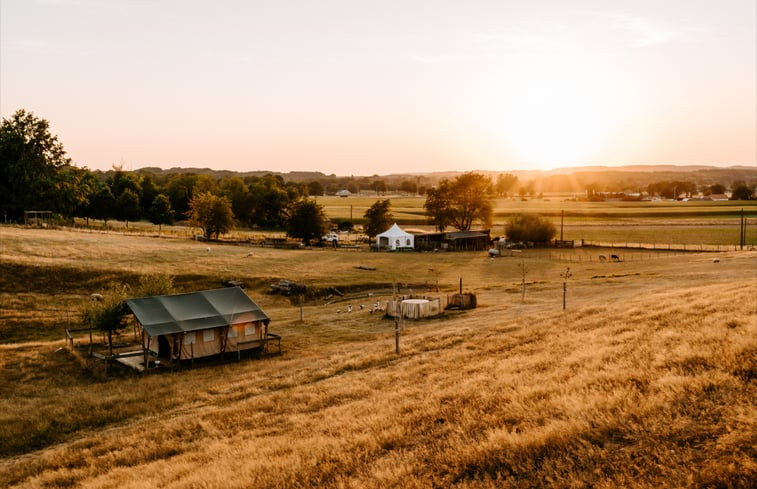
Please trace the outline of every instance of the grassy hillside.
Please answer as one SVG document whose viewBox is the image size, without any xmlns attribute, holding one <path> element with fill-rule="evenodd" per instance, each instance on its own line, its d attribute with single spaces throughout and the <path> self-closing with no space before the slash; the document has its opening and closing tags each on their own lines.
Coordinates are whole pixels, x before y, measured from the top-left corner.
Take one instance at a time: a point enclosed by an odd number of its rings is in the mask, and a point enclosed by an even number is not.
<svg viewBox="0 0 757 489">
<path fill-rule="evenodd" d="M 627 254 L 623 263 L 599 263 L 591 250 L 562 251 L 564 262 L 539 251 L 490 261 L 484 253 L 389 254 L 334 250 L 280 250 L 199 244 L 186 240 L 5 228 L 0 229 L 0 325 L 4 339 L 0 349 L 0 485 L 12 487 L 462 487 L 754 487 L 757 483 L 757 269 L 757 251 L 710 254 Z M 272 316 L 271 331 L 283 335 L 283 355 L 141 376 L 114 370 L 106 380 L 91 377 L 63 349 L 62 330 L 88 296 L 115 280 L 130 282 L 145 273 L 172 273 L 183 290 L 218 286 L 223 278 L 240 278 L 249 284 L 248 293 Z M 443 318 L 405 323 L 400 356 L 394 353 L 394 322 L 363 312 L 337 314 L 336 309 L 385 297 L 393 282 L 404 292 L 426 288 L 456 289 L 459 277 L 480 299 L 476 310 L 446 314 Z M 298 309 L 288 299 L 264 293 L 274 278 L 303 279 L 315 292 L 335 287 L 351 295 L 344 303 L 329 303 L 314 292 L 309 298 L 301 324 Z M 566 311 L 562 311 L 562 274 L 570 265 Z M 525 302 L 521 302 L 521 265 L 527 267 Z"/>
</svg>

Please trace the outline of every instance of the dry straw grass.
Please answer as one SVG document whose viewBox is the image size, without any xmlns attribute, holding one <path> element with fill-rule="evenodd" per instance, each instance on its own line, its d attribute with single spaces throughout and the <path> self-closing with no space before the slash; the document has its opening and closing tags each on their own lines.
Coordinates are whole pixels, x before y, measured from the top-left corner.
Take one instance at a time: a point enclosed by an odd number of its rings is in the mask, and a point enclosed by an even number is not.
<svg viewBox="0 0 757 489">
<path fill-rule="evenodd" d="M 716 265 L 712 255 L 697 254 L 616 264 L 571 263 L 567 313 L 561 310 L 563 263 L 524 257 L 530 283 L 524 304 L 520 303 L 518 259 L 488 260 L 484 254 L 372 254 L 351 252 L 258 250 L 251 260 L 238 247 L 215 247 L 208 257 L 191 243 L 143 238 L 101 238 L 97 260 L 89 260 L 76 234 L 3 232 L 2 266 L 16 266 L 27 275 L 67 269 L 74 278 L 63 296 L 4 281 L 3 310 L 10 308 L 32 330 L 39 310 L 61 308 L 94 285 L 93 275 L 130 277 L 150 269 L 177 275 L 177 286 L 211 282 L 232 270 L 250 282 L 265 284 L 269 277 L 306 277 L 313 286 L 361 286 L 374 282 L 434 283 L 437 276 L 443 288 L 453 289 L 460 274 L 479 298 L 480 308 L 439 319 L 405 323 L 401 355 L 394 355 L 393 323 L 365 313 L 336 314 L 337 305 L 310 300 L 303 324 L 298 323 L 299 311 L 284 299 L 251 292 L 273 318 L 271 330 L 283 335 L 284 355 L 138 377 L 128 373 L 94 381 L 64 352 L 55 352 L 63 341 L 27 333 L 27 342 L 0 345 L 3 379 L 0 383 L 0 485 L 12 487 L 464 487 L 754 487 L 757 482 L 757 383 L 757 253 L 723 253 Z M 58 241 L 39 261 L 22 255 L 31 240 Z M 375 272 L 356 270 L 357 263 L 377 265 Z M 13 302 L 22 292 L 41 300 Z"/>
</svg>

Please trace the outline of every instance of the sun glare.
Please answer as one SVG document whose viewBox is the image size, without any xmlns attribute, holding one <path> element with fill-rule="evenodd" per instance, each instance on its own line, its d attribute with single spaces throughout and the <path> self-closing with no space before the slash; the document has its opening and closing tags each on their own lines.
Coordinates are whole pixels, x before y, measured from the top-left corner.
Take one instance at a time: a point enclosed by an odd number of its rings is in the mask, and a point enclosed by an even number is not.
<svg viewBox="0 0 757 489">
<path fill-rule="evenodd" d="M 524 161 L 532 166 L 545 169 L 568 164 L 579 164 L 597 150 L 602 142 L 607 128 L 606 98 L 607 88 L 592 77 L 592 73 L 560 61 L 531 67 L 515 86 L 503 108 L 505 121 L 505 136 L 508 144 Z"/>
</svg>

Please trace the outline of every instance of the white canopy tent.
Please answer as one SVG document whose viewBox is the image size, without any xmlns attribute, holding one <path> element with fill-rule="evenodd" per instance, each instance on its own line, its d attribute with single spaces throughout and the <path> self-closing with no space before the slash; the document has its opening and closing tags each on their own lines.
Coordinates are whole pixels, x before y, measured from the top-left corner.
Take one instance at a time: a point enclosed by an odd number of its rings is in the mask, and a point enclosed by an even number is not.
<svg viewBox="0 0 757 489">
<path fill-rule="evenodd" d="M 380 249 L 386 249 L 394 251 L 401 249 L 414 249 L 414 235 L 413 235 L 402 230 L 395 222 L 392 227 L 376 236 L 376 246 Z"/>
</svg>

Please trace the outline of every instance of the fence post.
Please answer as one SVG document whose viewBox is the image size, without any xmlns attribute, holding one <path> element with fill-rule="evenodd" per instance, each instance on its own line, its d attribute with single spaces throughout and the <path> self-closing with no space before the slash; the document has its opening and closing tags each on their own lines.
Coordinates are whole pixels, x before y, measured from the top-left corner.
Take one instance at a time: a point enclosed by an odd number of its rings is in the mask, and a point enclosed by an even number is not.
<svg viewBox="0 0 757 489">
<path fill-rule="evenodd" d="M 396 354 L 400 354 L 399 333 L 399 319 L 396 315 L 394 319 L 395 321 L 395 348 Z M 402 314 L 401 310 L 399 314 Z"/>
</svg>

